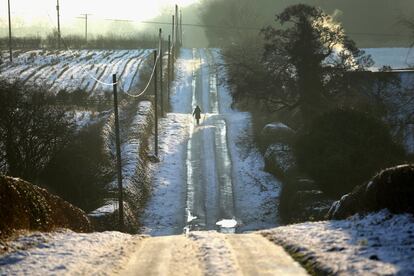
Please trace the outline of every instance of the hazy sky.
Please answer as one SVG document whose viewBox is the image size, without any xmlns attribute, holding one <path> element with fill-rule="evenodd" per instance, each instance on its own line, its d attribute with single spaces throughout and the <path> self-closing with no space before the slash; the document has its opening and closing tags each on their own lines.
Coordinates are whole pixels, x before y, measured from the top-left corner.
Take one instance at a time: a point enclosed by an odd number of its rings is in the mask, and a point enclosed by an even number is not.
<svg viewBox="0 0 414 276">
<path fill-rule="evenodd" d="M 174 3 L 183 7 L 197 2 L 200 0 L 118 0 L 114 1 L 102 0 L 60 0 L 61 12 L 62 20 L 71 20 L 78 15 L 85 13 L 89 13 L 98 18 L 113 18 L 122 19 L 143 20 L 158 16 L 162 10 L 173 10 Z M 56 0 L 10 0 L 11 4 L 12 14 L 15 16 L 21 17 L 28 21 L 32 19 L 49 17 L 55 20 L 56 16 Z M 4 24 L 7 19 L 7 0 L 0 0 L 0 22 Z"/>
</svg>

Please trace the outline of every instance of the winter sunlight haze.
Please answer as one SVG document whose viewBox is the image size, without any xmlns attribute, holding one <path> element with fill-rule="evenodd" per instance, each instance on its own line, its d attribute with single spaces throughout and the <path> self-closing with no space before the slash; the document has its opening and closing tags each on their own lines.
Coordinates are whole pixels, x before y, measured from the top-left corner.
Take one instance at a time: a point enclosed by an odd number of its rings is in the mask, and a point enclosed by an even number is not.
<svg viewBox="0 0 414 276">
<path fill-rule="evenodd" d="M 99 18 L 115 18 L 135 20 L 145 20 L 159 15 L 164 9 L 169 9 L 176 4 L 182 7 L 198 2 L 198 0 L 142 0 L 138 1 L 130 0 L 121 0 L 114 2 L 110 1 L 92 0 L 60 0 L 62 20 L 67 20 L 85 13 L 89 13 Z M 26 20 L 30 18 L 34 20 L 50 15 L 55 20 L 56 0 L 40 0 L 34 1 L 18 0 L 11 1 L 12 10 L 15 16 L 23 16 Z M 0 9 L 0 18 L 7 19 L 7 4 L 5 0 Z M 0 22 L 2 24 L 7 22 Z"/>
</svg>

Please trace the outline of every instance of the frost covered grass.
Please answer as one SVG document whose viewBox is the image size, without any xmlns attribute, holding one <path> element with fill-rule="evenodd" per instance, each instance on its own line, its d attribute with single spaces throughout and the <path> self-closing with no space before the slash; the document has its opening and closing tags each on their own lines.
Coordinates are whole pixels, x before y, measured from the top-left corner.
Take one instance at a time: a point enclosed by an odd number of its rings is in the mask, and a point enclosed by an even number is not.
<svg viewBox="0 0 414 276">
<path fill-rule="evenodd" d="M 376 213 L 372 213 L 365 216 L 356 215 L 344 220 L 316 222 L 311 222 L 280 227 L 271 230 L 261 231 L 262 235 L 274 242 L 281 245 L 307 267 L 311 272 L 340 275 L 414 275 L 413 263 L 414 257 L 414 216 L 406 214 L 395 215 L 386 210 Z"/>
<path fill-rule="evenodd" d="M 10 251 L 0 256 L 0 275 L 111 275 L 122 269 L 128 261 L 128 256 L 136 249 L 137 243 L 143 238 L 139 236 L 133 236 L 116 232 L 111 232 L 87 234 L 78 234 L 67 230 L 63 230 L 59 232 L 49 233 L 34 233 L 20 237 L 15 240 L 7 242 Z"/>
</svg>

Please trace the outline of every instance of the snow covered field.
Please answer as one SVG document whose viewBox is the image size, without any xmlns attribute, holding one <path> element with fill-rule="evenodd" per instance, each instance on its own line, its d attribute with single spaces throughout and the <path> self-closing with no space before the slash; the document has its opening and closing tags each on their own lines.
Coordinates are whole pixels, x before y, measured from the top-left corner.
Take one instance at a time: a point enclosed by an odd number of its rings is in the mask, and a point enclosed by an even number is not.
<svg viewBox="0 0 414 276">
<path fill-rule="evenodd" d="M 365 48 L 364 51 L 371 56 L 375 63 L 370 69 L 374 71 L 378 71 L 380 69 L 384 66 L 389 66 L 393 69 L 403 69 L 410 68 L 414 67 L 414 50 L 410 48 Z"/>
<path fill-rule="evenodd" d="M 73 91 L 77 89 L 83 89 L 92 94 L 99 94 L 106 91 L 110 91 L 113 88 L 101 83 L 112 83 L 112 74 L 116 73 L 121 82 L 119 86 L 120 90 L 128 92 L 137 84 L 139 77 L 139 71 L 144 62 L 151 52 L 151 50 L 74 50 L 62 51 L 32 50 L 34 51 L 17 52 L 18 54 L 14 59 L 13 63 L 6 62 L 0 65 L 0 77 L 15 80 L 19 79 L 25 83 L 30 84 L 43 85 L 55 93 L 61 90 Z"/>
<path fill-rule="evenodd" d="M 408 214 L 394 215 L 385 210 L 365 216 L 356 215 L 346 220 L 315 222 L 311 222 L 281 227 L 261 232 L 265 237 L 283 246 L 297 255 L 301 255 L 309 264 L 326 273 L 336 275 L 414 275 L 414 217 Z"/>
</svg>

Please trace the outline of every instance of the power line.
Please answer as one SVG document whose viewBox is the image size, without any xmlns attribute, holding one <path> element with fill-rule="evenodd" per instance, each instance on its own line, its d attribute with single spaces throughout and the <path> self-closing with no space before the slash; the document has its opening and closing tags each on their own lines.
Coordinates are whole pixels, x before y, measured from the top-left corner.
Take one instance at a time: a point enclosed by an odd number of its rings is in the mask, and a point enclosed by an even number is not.
<svg viewBox="0 0 414 276">
<path fill-rule="evenodd" d="M 263 29 L 263 27 L 255 26 L 235 26 L 213 25 L 208 24 L 188 23 L 182 23 L 182 26 L 188 27 L 201 28 L 213 29 L 234 30 L 242 30 L 259 31 Z M 362 36 L 395 37 L 412 38 L 412 36 L 410 35 L 399 34 L 385 33 L 363 32 L 345 32 L 346 34 L 351 35 Z M 141 24 L 167 25 L 172 26 L 172 22 L 154 21 L 140 21 L 128 19 L 106 18 L 104 20 L 108 21 L 123 22 L 133 22 Z M 80 18 L 79 16 L 74 18 Z M 85 19 L 84 17 L 81 18 Z"/>
<path fill-rule="evenodd" d="M 259 26 L 254 27 L 248 26 L 235 26 L 213 25 L 206 24 L 188 23 L 182 23 L 182 26 L 191 27 L 202 28 L 206 28 L 232 30 L 252 30 L 259 31 L 263 29 L 263 27 L 257 27 Z M 401 37 L 410 37 L 412 36 L 400 34 L 382 33 L 360 32 L 346 32 L 347 34 L 351 35 L 355 35 L 378 36 Z M 139 21 L 124 19 L 105 19 L 105 20 L 125 22 L 135 22 L 143 24 L 167 25 L 172 25 L 172 23 L 170 22 L 154 21 Z"/>
</svg>

